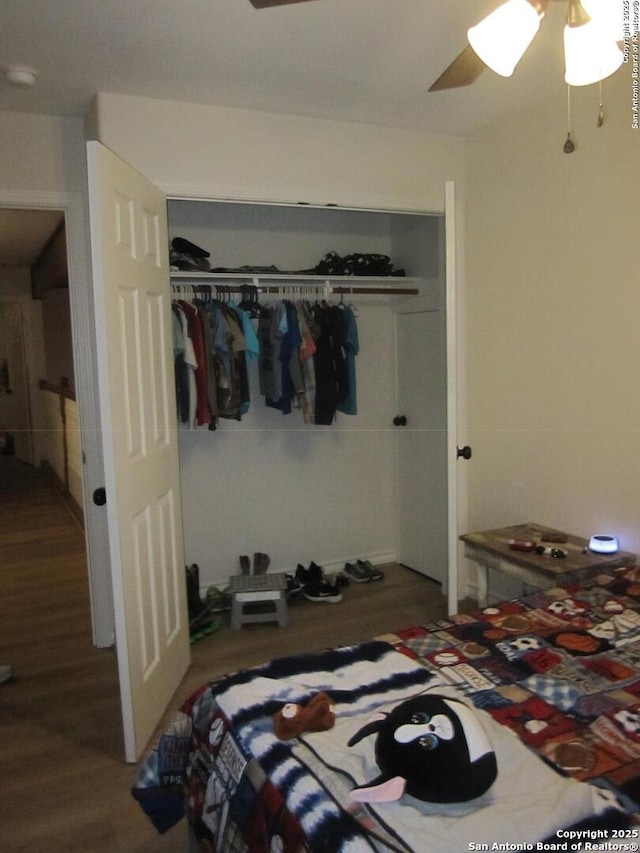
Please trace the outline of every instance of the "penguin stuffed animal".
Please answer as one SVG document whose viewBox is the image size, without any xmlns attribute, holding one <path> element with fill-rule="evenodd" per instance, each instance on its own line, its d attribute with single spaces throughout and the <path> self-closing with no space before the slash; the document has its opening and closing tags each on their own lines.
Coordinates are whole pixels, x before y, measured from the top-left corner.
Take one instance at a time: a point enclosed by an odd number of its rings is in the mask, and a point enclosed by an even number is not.
<svg viewBox="0 0 640 853">
<path fill-rule="evenodd" d="M 420 800 L 436 803 L 448 803 L 468 801 L 479 797 L 489 789 L 497 777 L 496 757 L 483 726 L 472 709 L 460 701 L 437 693 L 412 698 L 400 704 L 389 713 L 376 715 L 347 742 L 350 747 L 369 735 L 376 734 L 375 752 L 376 762 L 381 772 L 379 776 L 368 784 L 357 787 L 350 792 L 351 799 L 357 802 L 387 802 L 399 799 L 405 792 Z"/>
</svg>

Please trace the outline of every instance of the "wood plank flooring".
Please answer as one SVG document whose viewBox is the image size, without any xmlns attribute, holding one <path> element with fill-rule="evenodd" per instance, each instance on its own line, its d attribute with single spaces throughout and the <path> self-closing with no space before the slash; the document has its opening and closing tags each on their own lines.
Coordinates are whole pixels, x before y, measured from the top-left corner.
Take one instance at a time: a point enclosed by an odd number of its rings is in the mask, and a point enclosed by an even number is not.
<svg viewBox="0 0 640 853">
<path fill-rule="evenodd" d="M 5 853 L 38 853 L 52 850 L 94 853 L 174 853 L 186 849 L 185 822 L 159 837 L 129 793 L 137 769 L 123 760 L 116 652 L 93 648 L 84 534 L 50 483 L 38 471 L 9 457 L 0 457 L 0 662 L 14 665 L 14 679 L 0 686 L 0 849 Z M 384 582 L 348 586 L 339 605 L 296 602 L 289 607 L 290 624 L 286 629 L 270 624 L 251 625 L 232 632 L 225 613 L 221 630 L 192 646 L 192 664 L 164 719 L 198 686 L 219 675 L 281 655 L 358 641 L 445 615 L 445 602 L 438 585 L 400 566 L 387 566 Z"/>
</svg>

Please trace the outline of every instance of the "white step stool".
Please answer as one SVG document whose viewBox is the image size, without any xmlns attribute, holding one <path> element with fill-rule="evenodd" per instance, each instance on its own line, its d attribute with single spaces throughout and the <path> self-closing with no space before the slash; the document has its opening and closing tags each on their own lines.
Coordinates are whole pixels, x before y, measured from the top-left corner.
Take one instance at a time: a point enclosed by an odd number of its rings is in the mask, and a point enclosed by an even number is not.
<svg viewBox="0 0 640 853">
<path fill-rule="evenodd" d="M 282 573 L 267 573 L 258 575 L 230 576 L 229 585 L 232 600 L 231 607 L 231 628 L 237 630 L 244 624 L 277 621 L 280 627 L 286 627 L 288 623 L 288 615 L 286 595 L 286 575 Z"/>
</svg>

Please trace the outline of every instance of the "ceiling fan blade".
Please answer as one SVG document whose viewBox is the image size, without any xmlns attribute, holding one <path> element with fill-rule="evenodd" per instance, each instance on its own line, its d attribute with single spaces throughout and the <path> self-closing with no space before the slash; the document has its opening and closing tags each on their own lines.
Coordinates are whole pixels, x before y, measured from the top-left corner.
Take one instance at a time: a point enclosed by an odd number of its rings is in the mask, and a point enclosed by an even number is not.
<svg viewBox="0 0 640 853">
<path fill-rule="evenodd" d="M 299 2 L 308 2 L 308 0 L 249 0 L 255 9 L 260 9 L 286 5 Z"/>
<path fill-rule="evenodd" d="M 483 70 L 487 67 L 470 45 L 468 45 L 445 70 L 427 91 L 431 92 L 462 87 L 472 84 L 479 76 Z"/>
</svg>

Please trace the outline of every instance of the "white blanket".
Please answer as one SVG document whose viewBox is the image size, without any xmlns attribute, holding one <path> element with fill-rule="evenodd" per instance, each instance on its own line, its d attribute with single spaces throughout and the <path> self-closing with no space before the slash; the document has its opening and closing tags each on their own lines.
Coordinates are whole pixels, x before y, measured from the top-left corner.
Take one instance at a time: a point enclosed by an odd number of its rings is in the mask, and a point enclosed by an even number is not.
<svg viewBox="0 0 640 853">
<path fill-rule="evenodd" d="M 470 802 L 446 804 L 430 804 L 406 795 L 396 802 L 366 805 L 365 810 L 396 839 L 402 838 L 403 844 L 397 848 L 417 851 L 429 848 L 442 853 L 456 853 L 468 849 L 471 842 L 492 844 L 496 842 L 535 842 L 551 836 L 558 830 L 605 810 L 611 805 L 609 798 L 594 786 L 564 778 L 542 762 L 508 729 L 497 723 L 485 712 L 474 709 L 488 735 L 496 754 L 498 773 L 495 783 L 484 795 Z M 367 718 L 339 717 L 333 730 L 302 737 L 293 748 L 294 754 L 322 779 L 340 803 L 355 814 L 359 808 L 349 800 L 352 779 L 359 785 L 376 777 L 379 773 L 374 756 L 375 737 L 366 738 L 350 749 L 345 745 Z M 462 695 L 450 687 L 435 683 L 431 690 L 469 704 Z M 378 706 L 380 711 L 390 711 L 396 703 Z M 375 848 L 385 850 L 384 844 Z"/>
<path fill-rule="evenodd" d="M 471 706 L 466 698 L 393 649 L 374 660 L 351 660 L 332 670 L 291 673 L 277 679 L 258 677 L 244 684 L 237 684 L 217 696 L 218 704 L 233 723 L 246 748 L 268 769 L 272 779 L 285 794 L 288 808 L 297 816 L 310 839 L 321 838 L 323 821 L 346 809 L 367 833 L 346 838 L 341 851 L 381 850 L 421 851 L 429 849 L 444 853 L 468 850 L 471 843 L 531 843 L 552 836 L 559 829 L 602 812 L 612 805 L 612 800 L 598 788 L 561 777 L 524 746 L 515 735 L 478 708 L 473 710 L 486 730 L 497 756 L 498 778 L 488 792 L 474 801 L 458 804 L 429 804 L 406 795 L 396 802 L 361 806 L 350 802 L 349 790 L 373 779 L 379 774 L 374 755 L 375 737 L 367 737 L 349 749 L 348 740 L 365 723 L 373 711 L 388 711 L 404 700 L 426 690 L 444 694 Z M 321 689 L 336 699 L 336 727 L 326 732 L 308 734 L 284 744 L 274 736 L 271 715 L 259 711 L 292 701 L 305 701 Z"/>
</svg>

